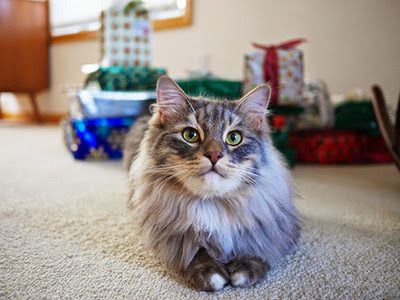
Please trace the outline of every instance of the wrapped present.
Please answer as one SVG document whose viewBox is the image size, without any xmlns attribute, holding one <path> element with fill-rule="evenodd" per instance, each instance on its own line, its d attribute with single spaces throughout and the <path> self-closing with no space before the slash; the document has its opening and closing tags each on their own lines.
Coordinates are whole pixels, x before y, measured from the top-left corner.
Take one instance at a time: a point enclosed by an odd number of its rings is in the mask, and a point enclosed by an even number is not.
<svg viewBox="0 0 400 300">
<path fill-rule="evenodd" d="M 300 114 L 293 119 L 291 128 L 295 130 L 314 129 L 328 129 L 333 128 L 335 121 L 334 109 L 326 83 L 322 80 L 315 80 L 306 82 L 303 89 L 303 99 L 301 104 L 304 109 L 304 113 Z"/>
<path fill-rule="evenodd" d="M 283 156 L 286 160 L 290 168 L 294 167 L 296 159 L 296 151 L 290 147 L 288 142 L 289 140 L 289 134 L 287 130 L 275 130 L 271 132 L 271 135 L 273 143 L 276 148 Z"/>
<path fill-rule="evenodd" d="M 95 88 L 107 91 L 155 91 L 157 81 L 160 76 L 166 74 L 165 69 L 153 69 L 145 67 L 130 67 L 128 68 L 112 66 L 114 67 L 104 68 L 102 67 L 88 75 L 85 82 L 85 87 L 90 88 L 94 86 Z"/>
<path fill-rule="evenodd" d="M 195 79 L 181 80 L 177 80 L 177 84 L 189 95 L 197 97 L 201 95 L 212 98 L 234 100 L 241 98 L 241 91 L 242 83 L 239 81 L 234 81 L 215 78 L 193 78 Z"/>
<path fill-rule="evenodd" d="M 67 147 L 75 159 L 82 160 L 97 160 L 118 159 L 122 158 L 122 144 L 126 134 L 131 126 L 135 122 L 136 118 L 111 118 L 107 119 L 79 120 L 70 119 L 64 120 L 61 125 L 63 130 L 64 140 Z"/>
<path fill-rule="evenodd" d="M 274 115 L 269 117 L 269 121 L 271 124 L 272 129 L 271 131 L 271 135 L 273 143 L 276 148 L 283 156 L 286 160 L 288 164 L 291 168 L 295 166 L 296 151 L 289 146 L 289 132 L 286 127 L 286 117 L 282 115 Z"/>
<path fill-rule="evenodd" d="M 125 92 L 118 92 L 98 91 L 82 90 L 78 92 L 78 97 L 81 109 L 81 118 L 87 119 L 104 118 L 127 117 L 136 117 L 149 112 L 149 106 L 156 101 L 156 91 Z"/>
<path fill-rule="evenodd" d="M 299 132 L 291 134 L 289 141 L 290 146 L 296 150 L 297 155 L 296 160 L 298 162 L 315 163 L 327 164 L 332 163 L 354 163 L 359 161 L 361 150 L 361 140 L 359 134 L 355 131 L 314 130 L 316 131 L 309 131 Z"/>
<path fill-rule="evenodd" d="M 119 66 L 123 67 L 140 66 L 151 67 L 151 45 L 150 41 L 151 33 L 151 22 L 148 16 L 148 12 L 143 6 L 141 1 L 130 1 L 127 5 L 125 1 L 119 1 L 108 9 L 102 13 L 101 22 L 102 23 L 101 32 L 102 66 Z"/>
<path fill-rule="evenodd" d="M 297 154 L 296 161 L 298 162 L 327 164 L 342 163 L 377 163 L 390 162 L 391 158 L 390 154 L 386 148 L 382 137 L 372 137 L 355 130 L 315 130 L 311 131 L 302 131 L 290 134 L 289 145 L 295 149 Z"/>
<path fill-rule="evenodd" d="M 362 137 L 362 154 L 363 152 L 362 158 L 363 162 L 368 163 L 385 163 L 392 162 L 392 157 L 382 137 L 378 136 L 372 136 L 365 134 Z"/>
<path fill-rule="evenodd" d="M 335 111 L 335 128 L 342 130 L 344 129 L 349 130 L 357 130 L 367 134 L 371 136 L 380 136 L 380 133 L 375 114 L 371 100 L 366 100 L 362 101 L 358 100 L 356 101 L 345 101 L 336 106 Z"/>
<path fill-rule="evenodd" d="M 67 92 L 69 99 L 69 117 L 75 120 L 105 118 L 128 117 L 136 117 L 149 112 L 149 108 L 151 104 L 155 103 L 156 95 L 155 91 L 123 92 L 117 92 L 101 91 L 85 89 L 76 89 L 72 88 L 67 90 Z"/>
<path fill-rule="evenodd" d="M 253 44 L 254 46 L 263 50 L 262 52 L 256 52 L 245 56 L 244 92 L 247 93 L 256 86 L 264 82 L 269 82 L 272 87 L 272 91 L 270 105 L 290 105 L 297 104 L 302 100 L 303 78 L 303 56 L 302 51 L 294 48 L 305 40 L 302 39 L 287 42 L 277 45 L 264 46 L 259 44 Z"/>
</svg>

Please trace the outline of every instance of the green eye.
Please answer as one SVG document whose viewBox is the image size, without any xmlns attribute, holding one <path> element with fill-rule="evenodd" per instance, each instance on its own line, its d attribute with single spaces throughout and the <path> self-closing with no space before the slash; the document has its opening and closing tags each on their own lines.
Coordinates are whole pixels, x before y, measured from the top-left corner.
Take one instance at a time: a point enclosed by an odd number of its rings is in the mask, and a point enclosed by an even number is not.
<svg viewBox="0 0 400 300">
<path fill-rule="evenodd" d="M 238 145 L 242 140 L 242 136 L 241 136 L 240 132 L 236 131 L 232 131 L 227 134 L 226 141 L 229 145 L 234 146 Z"/>
<path fill-rule="evenodd" d="M 196 129 L 192 128 L 188 127 L 190 128 L 186 128 L 183 132 L 182 135 L 185 140 L 191 143 L 197 142 L 199 138 L 199 133 Z"/>
</svg>

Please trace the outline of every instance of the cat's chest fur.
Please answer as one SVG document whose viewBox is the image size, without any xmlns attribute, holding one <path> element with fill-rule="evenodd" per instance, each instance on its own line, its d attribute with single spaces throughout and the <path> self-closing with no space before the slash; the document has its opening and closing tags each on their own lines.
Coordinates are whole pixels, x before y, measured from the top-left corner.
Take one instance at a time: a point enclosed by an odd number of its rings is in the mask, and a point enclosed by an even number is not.
<svg viewBox="0 0 400 300">
<path fill-rule="evenodd" d="M 198 200 L 188 207 L 189 219 L 191 219 L 193 228 L 195 232 L 202 233 L 206 243 L 208 240 L 212 240 L 218 243 L 224 253 L 231 253 L 234 248 L 234 244 L 238 234 L 246 228 L 250 228 L 254 222 L 254 217 L 250 209 L 246 207 L 232 207 L 224 203 L 217 199 L 209 199 L 205 200 Z"/>
</svg>

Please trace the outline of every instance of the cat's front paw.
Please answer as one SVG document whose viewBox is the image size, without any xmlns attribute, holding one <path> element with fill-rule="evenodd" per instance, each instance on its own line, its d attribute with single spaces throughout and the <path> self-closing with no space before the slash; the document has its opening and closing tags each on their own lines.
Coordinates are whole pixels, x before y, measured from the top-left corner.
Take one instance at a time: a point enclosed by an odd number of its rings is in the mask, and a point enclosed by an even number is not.
<svg viewBox="0 0 400 300">
<path fill-rule="evenodd" d="M 191 263 L 186 270 L 184 275 L 190 284 L 195 288 L 199 290 L 204 291 L 214 292 L 222 289 L 228 284 L 229 280 L 229 275 L 225 268 L 224 264 L 217 260 L 213 259 L 205 253 L 200 252 Z"/>
<path fill-rule="evenodd" d="M 188 280 L 193 287 L 199 290 L 204 291 L 209 291 L 214 292 L 223 289 L 227 285 L 229 280 L 229 276 L 227 272 L 224 268 L 218 264 L 214 264 L 210 262 L 211 263 L 197 265 L 189 270 L 187 270 L 186 275 Z"/>
<path fill-rule="evenodd" d="M 256 258 L 238 258 L 240 259 L 235 259 L 230 262 L 227 267 L 230 275 L 231 285 L 238 287 L 250 286 L 255 284 L 264 279 L 269 268 L 268 264 L 260 259 Z"/>
</svg>

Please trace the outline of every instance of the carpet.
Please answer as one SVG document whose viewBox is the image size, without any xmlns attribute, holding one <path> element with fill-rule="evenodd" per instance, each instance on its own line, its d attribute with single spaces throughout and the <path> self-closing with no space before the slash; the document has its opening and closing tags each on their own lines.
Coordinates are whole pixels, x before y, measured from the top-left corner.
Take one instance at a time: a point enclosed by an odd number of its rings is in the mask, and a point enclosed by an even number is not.
<svg viewBox="0 0 400 300">
<path fill-rule="evenodd" d="M 302 198 L 295 201 L 304 218 L 303 233 L 298 247 L 269 273 L 264 281 L 251 288 L 227 288 L 215 294 L 194 291 L 184 283 L 180 277 L 164 268 L 156 258 L 146 251 L 132 230 L 134 221 L 126 208 L 127 194 L 127 177 L 120 161 L 75 161 L 63 146 L 60 128 L 53 126 L 0 125 L 0 299 L 252 299 L 400 299 L 400 175 L 393 165 L 345 166 L 298 166 L 293 171 L 297 189 Z"/>
</svg>

